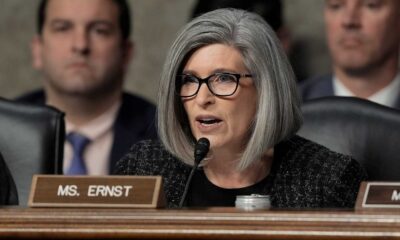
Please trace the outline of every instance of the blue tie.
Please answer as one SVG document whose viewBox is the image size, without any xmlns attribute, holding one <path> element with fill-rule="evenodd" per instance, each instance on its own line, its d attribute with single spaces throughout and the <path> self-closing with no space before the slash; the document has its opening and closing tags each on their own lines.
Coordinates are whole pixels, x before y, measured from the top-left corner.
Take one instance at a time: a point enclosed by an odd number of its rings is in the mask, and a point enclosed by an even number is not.
<svg viewBox="0 0 400 240">
<path fill-rule="evenodd" d="M 71 132 L 66 137 L 68 141 L 72 144 L 73 150 L 73 156 L 72 161 L 70 167 L 67 172 L 66 175 L 86 175 L 87 171 L 83 157 L 83 152 L 85 148 L 90 141 L 88 138 L 78 133 L 72 132 Z"/>
</svg>

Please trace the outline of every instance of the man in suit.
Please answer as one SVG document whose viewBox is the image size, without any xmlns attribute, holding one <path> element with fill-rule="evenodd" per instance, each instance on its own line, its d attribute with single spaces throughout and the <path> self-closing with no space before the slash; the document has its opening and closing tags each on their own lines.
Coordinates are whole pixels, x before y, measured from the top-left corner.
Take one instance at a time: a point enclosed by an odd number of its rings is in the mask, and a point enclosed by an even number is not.
<svg viewBox="0 0 400 240">
<path fill-rule="evenodd" d="M 123 92 L 123 77 L 133 53 L 133 44 L 130 39 L 130 12 L 126 0 L 42 0 L 39 6 L 37 35 L 33 39 L 31 44 L 34 67 L 43 73 L 43 89 L 20 97 L 21 101 L 50 105 L 65 112 L 67 140 L 65 144 L 64 155 L 64 173 L 75 174 L 103 175 L 111 173 L 115 164 L 128 150 L 133 143 L 143 139 L 156 137 L 155 127 L 155 106 L 142 98 Z M 76 158 L 80 162 L 78 167 L 73 169 Z"/>
<path fill-rule="evenodd" d="M 373 101 L 391 107 L 400 108 L 400 80 L 399 63 L 400 41 L 400 0 L 376 0 L 372 1 L 362 0 L 326 0 L 325 4 L 324 17 L 326 29 L 327 42 L 333 62 L 333 73 L 328 75 L 307 80 L 300 85 L 300 90 L 304 101 L 315 98 L 334 95 L 341 96 L 353 96 Z"/>
</svg>

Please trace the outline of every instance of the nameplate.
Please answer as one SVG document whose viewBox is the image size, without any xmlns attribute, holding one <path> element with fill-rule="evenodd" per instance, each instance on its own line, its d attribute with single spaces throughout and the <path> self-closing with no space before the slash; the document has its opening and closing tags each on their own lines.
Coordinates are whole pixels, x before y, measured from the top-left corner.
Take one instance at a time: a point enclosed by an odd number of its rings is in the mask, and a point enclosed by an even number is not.
<svg viewBox="0 0 400 240">
<path fill-rule="evenodd" d="M 34 175 L 33 177 L 28 206 L 33 207 L 80 207 L 133 208 L 159 208 L 165 205 L 164 195 L 162 189 L 162 176 L 100 176 L 75 176 L 53 175 Z"/>
<path fill-rule="evenodd" d="M 364 209 L 400 208 L 400 182 L 362 182 L 359 191 L 356 203 L 356 209 L 359 210 Z"/>
</svg>

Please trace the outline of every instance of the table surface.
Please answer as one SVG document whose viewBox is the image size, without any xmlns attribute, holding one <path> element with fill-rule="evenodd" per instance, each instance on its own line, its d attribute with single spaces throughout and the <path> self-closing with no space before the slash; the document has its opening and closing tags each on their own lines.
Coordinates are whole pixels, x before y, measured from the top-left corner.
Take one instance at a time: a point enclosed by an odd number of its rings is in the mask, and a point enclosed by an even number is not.
<svg viewBox="0 0 400 240">
<path fill-rule="evenodd" d="M 366 211 L 344 210 L 317 210 L 313 211 L 293 210 L 276 210 L 246 211 L 233 208 L 181 209 L 103 209 L 73 208 L 42 208 L 0 207 L 0 237 L 8 238 L 35 239 L 187 239 L 400 239 L 400 209 L 390 210 L 370 210 Z"/>
</svg>

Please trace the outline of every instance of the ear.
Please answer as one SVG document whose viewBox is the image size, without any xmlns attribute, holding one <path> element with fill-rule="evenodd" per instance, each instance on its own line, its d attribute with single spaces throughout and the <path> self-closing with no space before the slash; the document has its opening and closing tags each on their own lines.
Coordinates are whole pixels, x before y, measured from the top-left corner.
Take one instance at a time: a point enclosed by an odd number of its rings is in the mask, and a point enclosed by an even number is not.
<svg viewBox="0 0 400 240">
<path fill-rule="evenodd" d="M 32 65 L 34 68 L 39 70 L 42 69 L 43 64 L 42 57 L 42 50 L 43 46 L 42 39 L 40 35 L 35 35 L 31 41 L 31 49 L 32 61 Z"/>
<path fill-rule="evenodd" d="M 123 44 L 122 48 L 123 66 L 125 73 L 127 69 L 130 62 L 133 57 L 134 53 L 134 45 L 133 41 L 129 40 L 126 40 Z"/>
</svg>

